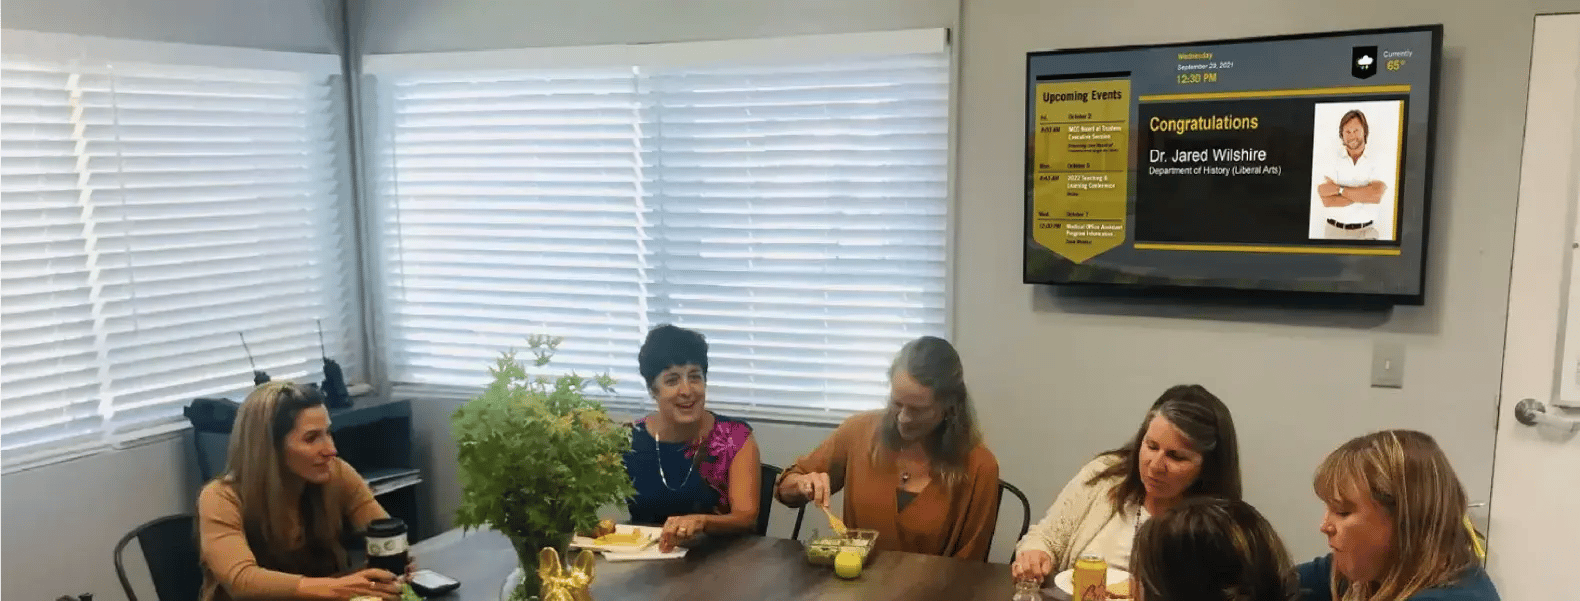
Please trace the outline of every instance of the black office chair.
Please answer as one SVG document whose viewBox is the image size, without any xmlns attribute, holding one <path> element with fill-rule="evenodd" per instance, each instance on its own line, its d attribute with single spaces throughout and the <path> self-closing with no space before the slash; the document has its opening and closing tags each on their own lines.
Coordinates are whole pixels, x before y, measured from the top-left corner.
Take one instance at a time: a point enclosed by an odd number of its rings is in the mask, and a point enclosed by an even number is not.
<svg viewBox="0 0 1580 601">
<path fill-rule="evenodd" d="M 757 535 L 766 535 L 769 522 L 769 509 L 776 501 L 774 493 L 775 485 L 783 469 L 770 464 L 761 464 L 762 473 L 761 490 L 759 502 L 759 512 L 756 529 Z M 798 508 L 791 539 L 798 539 L 805 512 L 805 506 Z"/>
<path fill-rule="evenodd" d="M 123 558 L 123 550 L 133 539 L 137 539 L 150 572 L 157 597 L 160 601 L 198 601 L 203 578 L 201 570 L 195 516 L 188 514 L 178 514 L 155 519 L 136 528 L 123 537 L 114 547 L 114 567 L 128 601 L 138 601 L 125 569 Z"/>
<path fill-rule="evenodd" d="M 1031 511 L 1028 499 L 1020 489 L 1005 481 L 999 480 L 999 502 L 1002 503 L 1004 492 L 1008 491 L 1018 499 L 1021 505 L 1022 511 L 1022 524 L 1015 540 L 1018 541 L 1024 537 L 1028 531 L 1031 517 Z M 989 538 L 988 550 L 990 554 L 992 538 Z M 1012 553 L 1011 561 L 1013 562 L 1014 558 Z"/>
<path fill-rule="evenodd" d="M 765 536 L 770 522 L 770 511 L 774 503 L 774 485 L 783 469 L 773 465 L 764 463 L 760 465 L 761 475 L 758 514 L 756 519 L 755 532 L 758 536 Z"/>
</svg>

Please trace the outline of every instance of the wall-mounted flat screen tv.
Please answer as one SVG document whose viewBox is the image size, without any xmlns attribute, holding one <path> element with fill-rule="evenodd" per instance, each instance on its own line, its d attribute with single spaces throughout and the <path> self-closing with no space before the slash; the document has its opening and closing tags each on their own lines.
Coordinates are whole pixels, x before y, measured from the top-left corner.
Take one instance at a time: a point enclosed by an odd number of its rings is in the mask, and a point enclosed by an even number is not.
<svg viewBox="0 0 1580 601">
<path fill-rule="evenodd" d="M 1409 305 L 1423 302 L 1442 26 L 1423 26 L 1158 45 L 1032 52 L 1027 55 L 1023 279 L 1024 283 L 1350 295 Z"/>
</svg>

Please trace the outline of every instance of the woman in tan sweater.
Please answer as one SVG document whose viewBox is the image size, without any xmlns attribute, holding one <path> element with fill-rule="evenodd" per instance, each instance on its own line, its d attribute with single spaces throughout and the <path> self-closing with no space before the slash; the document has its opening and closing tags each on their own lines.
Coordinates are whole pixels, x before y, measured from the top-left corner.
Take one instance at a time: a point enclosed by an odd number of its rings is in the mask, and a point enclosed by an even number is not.
<svg viewBox="0 0 1580 601">
<path fill-rule="evenodd" d="M 205 485 L 197 501 L 204 582 L 201 594 L 204 601 L 255 599 L 301 599 L 342 600 L 365 595 L 398 600 L 400 589 L 394 574 L 374 568 L 351 572 L 340 539 L 343 526 L 362 530 L 374 519 L 388 517 L 363 479 L 338 457 L 329 430 L 329 416 L 320 394 L 282 380 L 258 386 L 242 403 L 230 440 L 226 473 Z"/>
<path fill-rule="evenodd" d="M 785 471 L 775 489 L 778 500 L 794 508 L 811 501 L 827 508 L 829 496 L 844 489 L 843 520 L 850 528 L 874 529 L 879 533 L 876 548 L 985 561 L 998 510 L 998 463 L 983 443 L 964 381 L 960 358 L 950 343 L 936 337 L 923 337 L 906 344 L 890 369 L 891 391 L 889 409 L 853 415 L 816 449 Z"/>
</svg>

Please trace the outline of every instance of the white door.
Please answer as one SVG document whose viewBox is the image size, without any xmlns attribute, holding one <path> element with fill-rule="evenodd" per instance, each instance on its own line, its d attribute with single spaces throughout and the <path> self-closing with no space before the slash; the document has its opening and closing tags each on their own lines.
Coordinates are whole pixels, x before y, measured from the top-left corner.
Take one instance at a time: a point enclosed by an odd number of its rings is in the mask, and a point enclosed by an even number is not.
<svg viewBox="0 0 1580 601">
<path fill-rule="evenodd" d="M 1580 586 L 1580 435 L 1564 423 L 1580 418 L 1580 398 L 1574 398 L 1580 346 L 1580 276 L 1576 223 L 1580 216 L 1580 89 L 1580 13 L 1537 17 L 1519 195 L 1489 525 L 1489 568 L 1503 599 L 1512 601 L 1576 599 Z M 1516 420 L 1516 405 L 1527 398 L 1544 404 L 1547 418 L 1532 427 Z"/>
</svg>

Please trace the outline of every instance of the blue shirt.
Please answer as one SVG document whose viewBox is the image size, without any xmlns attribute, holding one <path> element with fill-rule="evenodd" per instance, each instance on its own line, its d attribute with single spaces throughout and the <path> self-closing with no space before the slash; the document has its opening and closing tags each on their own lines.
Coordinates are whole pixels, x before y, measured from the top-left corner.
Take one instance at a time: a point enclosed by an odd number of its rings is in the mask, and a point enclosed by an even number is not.
<svg viewBox="0 0 1580 601">
<path fill-rule="evenodd" d="M 1409 598 L 1410 601 L 1500 601 L 1499 594 L 1485 569 L 1479 566 L 1462 575 L 1450 585 L 1421 590 Z M 1302 601 L 1332 601 L 1330 579 L 1332 572 L 1332 554 L 1295 566 L 1299 577 Z"/>
<path fill-rule="evenodd" d="M 702 475 L 700 461 L 686 456 L 686 443 L 656 441 L 643 422 L 633 428 L 631 450 L 624 455 L 624 464 L 637 493 L 628 503 L 632 524 L 661 525 L 671 516 L 695 514 L 713 514 L 720 503 L 721 494 L 706 482 Z"/>
</svg>

